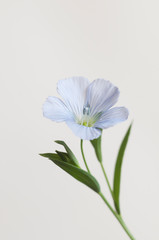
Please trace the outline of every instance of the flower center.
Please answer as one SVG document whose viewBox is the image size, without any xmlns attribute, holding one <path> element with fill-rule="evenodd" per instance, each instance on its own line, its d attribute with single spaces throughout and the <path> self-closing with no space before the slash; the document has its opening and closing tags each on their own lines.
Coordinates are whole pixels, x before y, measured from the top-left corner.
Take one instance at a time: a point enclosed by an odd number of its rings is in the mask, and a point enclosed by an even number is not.
<svg viewBox="0 0 159 240">
<path fill-rule="evenodd" d="M 83 108 L 83 112 L 82 116 L 76 119 L 76 122 L 81 125 L 88 127 L 93 127 L 93 126 L 97 120 L 98 119 L 97 116 L 91 116 L 90 111 L 90 107 L 88 106 L 84 106 Z"/>
</svg>

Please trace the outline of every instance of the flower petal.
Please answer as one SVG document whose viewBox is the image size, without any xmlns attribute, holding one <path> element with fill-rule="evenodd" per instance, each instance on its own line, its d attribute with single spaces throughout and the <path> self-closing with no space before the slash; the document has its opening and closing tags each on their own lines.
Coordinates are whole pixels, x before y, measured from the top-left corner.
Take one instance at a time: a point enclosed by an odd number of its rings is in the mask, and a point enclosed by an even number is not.
<svg viewBox="0 0 159 240">
<path fill-rule="evenodd" d="M 71 119 L 72 115 L 69 111 L 65 105 L 59 98 L 49 96 L 43 105 L 43 115 L 47 118 L 51 119 L 53 121 L 60 122 L 65 121 Z"/>
<path fill-rule="evenodd" d="M 73 121 L 67 121 L 66 123 L 71 130 L 72 130 L 74 134 L 84 140 L 92 140 L 99 137 L 101 134 L 101 130 L 93 127 L 88 127 L 81 125 L 80 125 Z"/>
<path fill-rule="evenodd" d="M 87 89 L 86 98 L 86 105 L 89 106 L 90 106 L 90 112 L 91 116 L 92 116 L 107 110 L 113 106 L 117 101 L 119 96 L 119 92 L 118 88 L 108 81 L 103 79 L 97 79 L 92 82 Z"/>
<path fill-rule="evenodd" d="M 58 85 L 57 88 L 58 92 L 64 100 L 65 103 L 70 111 L 71 111 L 77 116 L 81 116 L 81 115 L 83 112 L 83 108 L 85 100 L 86 93 L 86 89 L 89 84 L 89 80 L 83 77 L 71 77 L 73 78 L 68 78 L 58 81 Z"/>
<path fill-rule="evenodd" d="M 110 109 L 105 112 L 100 116 L 99 120 L 95 123 L 94 127 L 100 128 L 102 129 L 110 127 L 115 125 L 116 124 L 126 120 L 128 118 L 128 114 L 129 114 L 127 109 L 124 107 L 117 107 Z"/>
</svg>

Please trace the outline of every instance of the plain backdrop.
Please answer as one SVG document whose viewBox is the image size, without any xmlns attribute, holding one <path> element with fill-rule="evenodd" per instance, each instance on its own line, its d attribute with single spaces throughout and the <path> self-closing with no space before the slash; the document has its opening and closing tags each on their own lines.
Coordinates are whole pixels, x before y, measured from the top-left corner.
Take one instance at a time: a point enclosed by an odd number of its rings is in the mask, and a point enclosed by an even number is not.
<svg viewBox="0 0 159 240">
<path fill-rule="evenodd" d="M 137 240 L 155 240 L 159 239 L 159 113 L 159 17 L 158 13 L 159 5 L 158 0 L 23 0 L 1 0 L 0 7 L 0 123 L 0 239 L 5 240 L 61 240 L 65 239 L 70 240 L 97 240 L 128 240 L 127 236 L 119 224 L 97 194 L 65 173 L 50 161 L 39 156 L 38 153 L 53 152 L 57 149 L 63 150 L 53 140 L 64 140 L 73 150 L 84 168 L 80 152 L 80 141 L 64 123 L 57 124 L 43 117 L 42 112 L 42 104 L 48 96 L 58 96 L 56 89 L 57 81 L 66 77 L 77 76 L 87 77 L 91 81 L 97 78 L 105 78 L 120 88 L 120 99 L 117 106 L 125 105 L 129 110 L 130 114 L 128 121 L 103 131 L 103 145 L 104 165 L 112 184 L 115 160 L 120 143 L 131 121 L 134 120 L 132 131 L 126 152 L 122 169 L 121 202 L 122 215 Z M 93 174 L 97 177 L 106 196 L 112 202 L 98 163 L 89 142 L 85 140 L 84 147 L 88 164 Z"/>
</svg>

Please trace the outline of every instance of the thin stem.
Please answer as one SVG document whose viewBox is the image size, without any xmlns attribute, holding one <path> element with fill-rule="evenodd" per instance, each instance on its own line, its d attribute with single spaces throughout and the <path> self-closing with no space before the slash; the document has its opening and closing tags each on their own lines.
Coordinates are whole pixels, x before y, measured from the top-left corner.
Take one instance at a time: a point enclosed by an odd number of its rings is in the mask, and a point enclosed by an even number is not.
<svg viewBox="0 0 159 240">
<path fill-rule="evenodd" d="M 83 147 L 83 140 L 81 138 L 81 146 L 80 144 L 81 148 L 81 151 L 82 155 L 86 168 L 89 173 L 90 173 L 90 171 L 87 164 L 84 154 Z"/>
<path fill-rule="evenodd" d="M 102 162 L 100 162 L 101 167 L 105 178 L 108 186 L 113 199 L 114 199 L 113 194 L 113 192 L 110 185 L 107 175 Z"/>
<path fill-rule="evenodd" d="M 128 229 L 121 216 L 122 215 L 120 215 L 114 211 L 114 210 L 109 203 L 103 194 L 100 192 L 99 194 L 110 210 L 119 222 L 127 234 L 131 240 L 135 240 L 135 239 Z"/>
</svg>

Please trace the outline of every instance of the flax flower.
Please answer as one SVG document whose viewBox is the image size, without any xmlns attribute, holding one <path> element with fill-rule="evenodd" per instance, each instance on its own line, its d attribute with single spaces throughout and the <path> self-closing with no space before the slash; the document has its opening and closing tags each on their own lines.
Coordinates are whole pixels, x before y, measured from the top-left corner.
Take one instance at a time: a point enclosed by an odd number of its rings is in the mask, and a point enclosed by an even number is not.
<svg viewBox="0 0 159 240">
<path fill-rule="evenodd" d="M 86 78 L 82 77 L 74 77 L 65 79 L 59 81 L 57 86 L 57 90 L 62 99 L 62 100 L 56 97 L 48 97 L 43 106 L 43 113 L 45 117 L 50 119 L 56 122 L 66 122 L 69 128 L 73 131 L 75 135 L 85 140 L 92 140 L 99 137 L 101 134 L 101 129 L 105 129 L 115 125 L 116 124 L 126 120 L 128 117 L 128 110 L 124 107 L 113 107 L 116 103 L 118 99 L 119 95 L 119 90 L 112 83 L 108 81 L 103 79 L 99 79 L 95 80 L 91 83 Z"/>
</svg>

